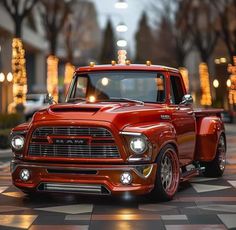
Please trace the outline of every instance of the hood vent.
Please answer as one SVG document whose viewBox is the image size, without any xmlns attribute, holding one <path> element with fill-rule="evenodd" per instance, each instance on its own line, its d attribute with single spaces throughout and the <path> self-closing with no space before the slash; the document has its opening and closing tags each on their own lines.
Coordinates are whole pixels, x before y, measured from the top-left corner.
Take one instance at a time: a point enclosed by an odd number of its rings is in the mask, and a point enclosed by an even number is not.
<svg viewBox="0 0 236 230">
<path fill-rule="evenodd" d="M 51 111 L 56 112 L 83 112 L 94 113 L 100 110 L 100 108 L 92 108 L 76 107 L 58 107 L 54 108 L 51 108 Z"/>
</svg>

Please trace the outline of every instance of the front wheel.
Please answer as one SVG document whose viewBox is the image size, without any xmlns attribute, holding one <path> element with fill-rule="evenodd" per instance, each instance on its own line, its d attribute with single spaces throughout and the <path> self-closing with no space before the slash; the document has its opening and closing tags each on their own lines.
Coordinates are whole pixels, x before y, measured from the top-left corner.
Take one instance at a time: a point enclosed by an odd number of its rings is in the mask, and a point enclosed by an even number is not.
<svg viewBox="0 0 236 230">
<path fill-rule="evenodd" d="M 176 150 L 175 149 L 172 145 L 167 145 L 161 150 L 157 159 L 157 168 L 158 166 L 155 185 L 154 189 L 152 193 L 152 197 L 159 200 L 163 201 L 167 201 L 173 199 L 174 196 L 178 189 L 180 178 L 180 174 L 179 161 Z"/>
<path fill-rule="evenodd" d="M 223 135 L 221 135 L 218 142 L 215 158 L 212 161 L 208 162 L 202 162 L 202 164 L 205 168 L 205 172 L 203 172 L 204 176 L 211 177 L 221 177 L 223 174 L 225 169 L 226 163 L 226 144 L 225 139 Z"/>
</svg>

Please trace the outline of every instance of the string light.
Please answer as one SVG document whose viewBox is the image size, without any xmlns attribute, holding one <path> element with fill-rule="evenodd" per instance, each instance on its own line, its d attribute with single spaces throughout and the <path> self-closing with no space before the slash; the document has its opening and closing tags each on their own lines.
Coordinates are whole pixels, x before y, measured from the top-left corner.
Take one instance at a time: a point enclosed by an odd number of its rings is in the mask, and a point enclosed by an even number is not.
<svg viewBox="0 0 236 230">
<path fill-rule="evenodd" d="M 208 106 L 212 105 L 212 99 L 210 91 L 210 83 L 209 76 L 208 67 L 206 63 L 201 63 L 199 66 L 200 80 L 202 92 L 201 102 L 199 103 L 204 106 Z"/>
<path fill-rule="evenodd" d="M 22 41 L 18 38 L 14 38 L 12 44 L 12 65 L 13 85 L 13 101 L 15 106 L 19 104 L 23 104 L 26 100 L 27 88 L 27 79 L 26 70 L 25 63 L 26 65 L 25 56 L 25 50 L 24 50 Z M 10 78 L 8 75 L 8 79 Z"/>
<path fill-rule="evenodd" d="M 234 105 L 236 104 L 236 56 L 234 56 L 233 61 L 234 59 L 234 63 L 233 65 L 231 64 L 228 65 L 228 71 L 231 75 L 229 81 L 229 83 L 227 84 L 229 88 L 229 104 Z"/>
<path fill-rule="evenodd" d="M 186 88 L 187 92 L 189 92 L 189 74 L 188 70 L 184 67 L 180 67 L 182 68 L 179 68 L 179 70 L 181 74 Z"/>
<path fill-rule="evenodd" d="M 126 57 L 127 54 L 127 51 L 125 50 L 118 50 L 118 64 L 125 64 L 126 62 L 127 55 Z"/>
<path fill-rule="evenodd" d="M 50 55 L 47 59 L 47 89 L 48 93 L 52 95 L 55 101 L 58 101 L 58 60 L 59 62 L 58 58 L 52 55 Z"/>
</svg>

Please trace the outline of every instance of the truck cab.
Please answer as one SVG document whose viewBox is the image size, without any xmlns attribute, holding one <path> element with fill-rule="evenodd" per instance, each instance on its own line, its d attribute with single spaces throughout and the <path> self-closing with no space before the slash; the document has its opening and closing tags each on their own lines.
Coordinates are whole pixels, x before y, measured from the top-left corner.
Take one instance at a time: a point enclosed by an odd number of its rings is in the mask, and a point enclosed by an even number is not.
<svg viewBox="0 0 236 230">
<path fill-rule="evenodd" d="M 108 195 L 129 193 L 136 194 L 145 194 L 149 193 L 153 196 L 165 200 L 172 199 L 177 191 L 180 182 L 198 174 L 202 171 L 207 176 L 221 176 L 225 168 L 226 144 L 224 125 L 220 116 L 221 110 L 212 110 L 193 109 L 191 96 L 187 94 L 182 77 L 177 69 L 162 66 L 148 65 L 132 65 L 112 65 L 90 66 L 78 68 L 73 77 L 65 102 L 61 104 L 54 104 L 47 108 L 35 113 L 32 120 L 13 129 L 11 136 L 12 149 L 15 156 L 11 164 L 13 184 L 26 193 L 47 192 L 70 192 L 101 195 Z M 188 170 L 190 164 L 192 170 Z"/>
</svg>

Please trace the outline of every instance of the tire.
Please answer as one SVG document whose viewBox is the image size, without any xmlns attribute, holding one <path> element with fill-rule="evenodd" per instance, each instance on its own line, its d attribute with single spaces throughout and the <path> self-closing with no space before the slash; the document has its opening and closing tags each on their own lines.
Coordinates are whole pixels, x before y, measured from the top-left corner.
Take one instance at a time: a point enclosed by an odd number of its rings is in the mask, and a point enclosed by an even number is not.
<svg viewBox="0 0 236 230">
<path fill-rule="evenodd" d="M 220 135 L 218 143 L 215 157 L 212 161 L 208 162 L 202 162 L 202 166 L 206 167 L 205 168 L 205 170 L 203 173 L 204 176 L 209 177 L 221 177 L 223 174 L 225 169 L 226 161 L 226 143 L 225 139 L 223 135 Z"/>
<path fill-rule="evenodd" d="M 173 146 L 168 144 L 161 150 L 158 156 L 157 161 L 157 172 L 155 186 L 153 190 L 151 195 L 153 199 L 161 201 L 167 201 L 172 200 L 178 189 L 180 178 L 180 172 L 179 161 L 176 150 Z"/>
</svg>

